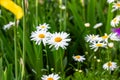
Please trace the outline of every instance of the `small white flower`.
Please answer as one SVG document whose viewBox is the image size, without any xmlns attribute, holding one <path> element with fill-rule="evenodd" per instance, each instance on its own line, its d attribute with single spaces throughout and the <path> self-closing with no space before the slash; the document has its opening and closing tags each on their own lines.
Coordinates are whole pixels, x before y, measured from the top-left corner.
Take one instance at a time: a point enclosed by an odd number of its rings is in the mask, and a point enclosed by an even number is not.
<svg viewBox="0 0 120 80">
<path fill-rule="evenodd" d="M 86 27 L 90 27 L 90 23 L 85 23 L 84 26 Z"/>
<path fill-rule="evenodd" d="M 93 28 L 96 29 L 102 26 L 104 24 L 102 23 L 98 23 L 96 24 L 95 24 Z"/>
<path fill-rule="evenodd" d="M 113 42 L 109 42 L 111 43 L 108 43 L 108 47 L 113 48 L 114 47 L 114 43 Z"/>
<path fill-rule="evenodd" d="M 64 5 L 60 5 L 59 8 L 63 10 L 67 9 L 66 8 L 66 6 Z"/>
<path fill-rule="evenodd" d="M 107 1 L 109 4 L 114 2 L 116 0 L 107 0 Z"/>
<path fill-rule="evenodd" d="M 82 62 L 85 60 L 84 56 L 78 55 L 74 56 L 73 57 L 73 58 L 75 61 Z"/>
<path fill-rule="evenodd" d="M 31 40 L 36 41 L 36 44 L 40 45 L 41 43 L 42 41 L 44 45 L 45 46 L 47 42 L 49 37 L 50 37 L 50 33 L 45 31 L 41 31 L 37 30 L 37 31 L 31 33 L 31 37 L 30 35 Z"/>
<path fill-rule="evenodd" d="M 111 26 L 113 27 L 118 26 L 120 19 L 120 15 L 117 16 L 111 20 Z"/>
<path fill-rule="evenodd" d="M 116 41 L 120 41 L 120 37 L 118 37 L 117 33 L 111 33 L 110 36 L 110 40 Z"/>
<path fill-rule="evenodd" d="M 99 40 L 100 39 L 99 35 L 89 34 L 91 35 L 87 35 L 85 38 L 86 42 L 88 42 L 92 43 Z"/>
<path fill-rule="evenodd" d="M 43 80 L 59 80 L 60 78 L 61 77 L 57 74 L 52 74 L 54 73 L 48 75 L 44 75 L 40 78 Z"/>
<path fill-rule="evenodd" d="M 5 30 L 10 29 L 14 24 L 15 26 L 15 22 L 9 22 L 9 23 L 3 26 L 4 31 Z"/>
<path fill-rule="evenodd" d="M 38 31 L 39 30 L 43 30 L 47 31 L 50 27 L 49 28 L 49 24 L 43 23 L 45 24 L 38 24 L 40 25 L 36 27 Z"/>
<path fill-rule="evenodd" d="M 117 3 L 113 3 L 113 5 L 112 8 L 113 6 L 112 12 L 113 12 L 120 9 L 120 2 L 118 1 Z"/>
<path fill-rule="evenodd" d="M 105 42 L 101 42 L 97 41 L 99 42 L 93 42 L 90 46 L 92 50 L 93 48 L 95 53 L 96 52 L 100 46 L 101 47 L 106 48 L 107 44 Z"/>
<path fill-rule="evenodd" d="M 102 61 L 99 59 L 97 59 L 98 64 L 100 62 Z"/>
<path fill-rule="evenodd" d="M 50 44 L 50 49 L 53 45 L 54 47 L 57 51 L 59 47 L 64 48 L 62 49 L 66 49 L 66 46 L 68 46 L 68 42 L 72 40 L 68 38 L 69 36 L 70 35 L 65 32 L 58 32 L 60 33 L 55 32 L 55 33 L 51 35 L 50 40 L 49 39 L 48 44 Z"/>
<path fill-rule="evenodd" d="M 108 62 L 103 65 L 103 69 L 109 70 L 113 71 L 116 67 L 117 69 L 117 63 L 116 62 L 112 62 L 110 61 Z"/>
<path fill-rule="evenodd" d="M 80 73 L 84 71 L 80 70 L 78 70 L 79 73 L 80 71 Z"/>
</svg>

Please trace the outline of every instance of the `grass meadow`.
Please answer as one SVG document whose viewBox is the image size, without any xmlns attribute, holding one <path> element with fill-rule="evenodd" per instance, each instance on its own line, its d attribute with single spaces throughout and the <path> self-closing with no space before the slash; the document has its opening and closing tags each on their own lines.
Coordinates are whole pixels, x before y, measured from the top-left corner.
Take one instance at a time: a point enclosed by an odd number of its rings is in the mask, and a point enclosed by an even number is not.
<svg viewBox="0 0 120 80">
<path fill-rule="evenodd" d="M 18 5 L 23 10 L 24 14 L 21 18 L 17 18 L 21 15 L 16 6 L 13 6 L 12 3 L 5 3 L 5 7 L 2 3 L 2 1 L 6 1 L 9 2 L 10 0 L 0 0 L 0 58 L 0 80 L 120 80 L 120 30 L 119 26 L 120 18 L 120 4 L 119 0 L 12 0 L 13 3 Z"/>
</svg>

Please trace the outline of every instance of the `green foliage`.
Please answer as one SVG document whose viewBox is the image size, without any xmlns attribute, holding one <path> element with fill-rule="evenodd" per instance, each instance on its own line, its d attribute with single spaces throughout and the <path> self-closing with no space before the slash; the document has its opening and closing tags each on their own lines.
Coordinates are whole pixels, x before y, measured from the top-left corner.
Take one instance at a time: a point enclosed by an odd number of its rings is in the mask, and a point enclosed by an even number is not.
<svg viewBox="0 0 120 80">
<path fill-rule="evenodd" d="M 116 70 L 111 72 L 107 71 L 102 68 L 103 64 L 107 62 L 109 60 L 118 62 L 118 66 L 119 66 L 120 54 L 119 55 L 120 49 L 119 42 L 115 44 L 115 48 L 113 50 L 112 48 L 106 49 L 100 49 L 96 52 L 90 49 L 89 44 L 85 42 L 85 36 L 89 34 L 100 34 L 101 37 L 104 33 L 110 33 L 111 29 L 110 22 L 114 15 L 114 13 L 111 13 L 112 5 L 112 4 L 108 5 L 105 0 L 83 0 L 84 1 L 84 3 L 81 2 L 82 0 L 66 0 L 62 0 L 62 4 L 66 6 L 65 10 L 60 9 L 60 5 L 59 0 L 25 0 L 28 2 L 22 2 L 19 0 L 17 0 L 24 10 L 24 15 L 23 19 L 20 20 L 19 25 L 18 25 L 13 26 L 8 30 L 3 30 L 3 26 L 11 21 L 15 21 L 14 19 L 14 15 L 5 9 L 6 8 L 1 7 L 0 22 L 0 80 L 16 80 L 15 73 L 16 69 L 15 68 L 16 62 L 17 64 L 17 72 L 18 80 L 41 80 L 41 76 L 43 75 L 47 75 L 53 73 L 59 74 L 61 78 L 60 80 L 114 80 L 120 80 L 120 75 L 119 77 L 120 72 L 119 67 Z M 55 50 L 54 48 L 49 48 L 48 44 L 45 47 L 42 43 L 39 45 L 35 44 L 35 42 L 31 41 L 30 37 L 32 32 L 36 31 L 36 26 L 43 23 L 47 23 L 51 27 L 49 31 L 51 33 L 64 31 L 70 34 L 71 41 L 65 50 L 60 48 L 59 50 Z M 78 63 L 74 61 L 72 57 L 74 55 L 84 55 L 86 59 L 83 63 L 81 61 L 78 65 Z M 104 23 L 103 24 L 101 28 L 95 29 L 93 27 L 96 23 L 100 22 Z M 88 23 L 86 22 L 90 23 L 90 27 L 85 27 L 84 23 Z M 16 39 L 15 38 L 14 29 L 17 26 L 16 31 Z M 15 56 L 15 47 L 17 52 L 17 56 Z M 16 40 L 16 48 L 15 45 L 15 41 Z M 15 64 L 15 58 L 17 59 Z M 80 73 L 79 70 L 83 70 Z M 43 3 L 41 2 L 39 1 L 43 1 Z M 100 62 L 98 60 L 99 58 Z M 78 71 L 75 70 L 78 69 Z M 79 64 L 79 69 L 78 67 Z"/>
</svg>

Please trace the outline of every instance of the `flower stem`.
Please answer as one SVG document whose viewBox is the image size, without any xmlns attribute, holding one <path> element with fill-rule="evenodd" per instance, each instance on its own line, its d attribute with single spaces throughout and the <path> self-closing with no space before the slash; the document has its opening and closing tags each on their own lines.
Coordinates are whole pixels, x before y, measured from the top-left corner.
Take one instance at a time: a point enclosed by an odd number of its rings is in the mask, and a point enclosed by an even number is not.
<svg viewBox="0 0 120 80">
<path fill-rule="evenodd" d="M 36 4 L 35 2 L 36 8 L 36 27 L 38 24 L 38 0 L 36 0 Z"/>
<path fill-rule="evenodd" d="M 26 32 L 25 21 L 25 12 L 24 12 L 23 21 L 23 56 L 22 54 L 23 60 L 22 71 L 21 76 L 21 80 L 23 80 L 23 79 L 25 75 L 25 68 L 24 70 L 25 67 L 25 63 L 24 65 L 25 61 L 25 41 L 26 37 L 24 36 L 26 36 L 25 32 L 26 34 L 25 30 Z M 23 11 L 26 11 L 25 8 L 25 1 L 23 0 L 22 4 L 22 8 L 25 10 Z"/>
<path fill-rule="evenodd" d="M 67 13 L 67 12 L 66 8 L 65 9 L 63 16 L 64 14 L 64 29 L 63 29 L 65 32 L 66 28 L 66 22 L 67 16 L 66 17 Z M 67 0 L 65 0 L 65 7 L 66 7 L 67 7 Z"/>
<path fill-rule="evenodd" d="M 17 21 L 15 22 L 14 31 L 14 49 L 15 61 L 15 76 L 16 80 L 18 80 L 18 71 L 17 58 Z"/>
<path fill-rule="evenodd" d="M 60 22 L 60 31 L 62 31 L 62 10 L 60 8 L 60 20 L 59 18 Z M 62 4 L 62 0 L 59 0 L 59 5 L 61 8 Z"/>
</svg>

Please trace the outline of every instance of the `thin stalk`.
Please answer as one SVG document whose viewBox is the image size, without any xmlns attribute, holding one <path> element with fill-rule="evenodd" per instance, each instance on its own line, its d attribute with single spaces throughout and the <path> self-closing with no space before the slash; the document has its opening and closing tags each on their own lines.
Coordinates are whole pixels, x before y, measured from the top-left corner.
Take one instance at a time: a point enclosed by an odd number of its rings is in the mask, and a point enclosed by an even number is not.
<svg viewBox="0 0 120 80">
<path fill-rule="evenodd" d="M 59 50 L 55 51 L 54 52 L 54 58 L 55 64 L 54 62 L 55 68 L 54 66 L 55 70 L 56 73 L 60 71 L 60 66 L 61 68 L 60 63 L 59 59 L 60 61 L 60 56 L 57 54 L 59 54 Z"/>
<path fill-rule="evenodd" d="M 2 64 L 3 60 L 2 62 L 3 57 L 4 56 L 2 56 L 4 52 L 3 51 L 3 43 L 1 37 L 0 39 L 0 80 L 3 80 L 3 64 L 2 66 L 3 62 Z"/>
<path fill-rule="evenodd" d="M 25 61 L 25 44 L 26 46 L 25 41 L 26 37 L 24 36 L 26 36 L 25 32 L 26 34 L 25 30 L 26 32 L 25 21 L 25 10 L 26 12 L 25 7 L 25 0 L 23 0 L 22 5 L 22 7 L 24 10 L 23 23 L 23 56 L 22 54 L 23 59 L 22 70 L 21 76 L 22 74 L 21 79 L 22 80 L 23 80 L 23 79 L 25 75 L 25 68 L 24 70 L 25 67 L 25 63 L 24 65 Z"/>
<path fill-rule="evenodd" d="M 64 13 L 64 32 L 66 30 L 66 26 L 67 14 L 67 9 L 66 11 L 67 7 L 67 0 L 65 0 L 65 8 L 66 6 Z"/>
<path fill-rule="evenodd" d="M 0 57 L 0 80 L 3 80 L 3 72 L 2 61 L 2 57 Z"/>
<path fill-rule="evenodd" d="M 64 51 L 61 49 L 59 49 L 60 61 L 61 74 L 61 78 L 64 80 L 65 76 L 65 72 L 64 69 L 65 67 L 63 63 L 63 59 Z"/>
<path fill-rule="evenodd" d="M 17 22 L 15 22 L 14 31 L 14 49 L 15 61 L 15 79 L 18 80 L 18 71 L 17 58 Z"/>
<path fill-rule="evenodd" d="M 14 18 L 15 23 L 14 30 L 14 51 L 15 63 L 15 80 L 18 80 L 18 71 L 17 58 L 17 27 L 18 27 L 16 18 Z M 13 0 L 16 2 L 17 2 L 17 0 Z"/>
<path fill-rule="evenodd" d="M 45 45 L 45 47 L 46 53 L 45 51 L 46 55 L 46 66 L 48 70 L 48 74 L 49 72 L 49 60 L 48 56 L 47 47 Z"/>
<path fill-rule="evenodd" d="M 63 74 L 64 70 L 63 65 L 64 67 L 63 62 L 63 55 L 61 54 L 63 54 L 61 49 L 60 49 L 59 53 L 60 55 L 61 66 L 60 64 L 61 68 L 61 71 Z"/>
<path fill-rule="evenodd" d="M 62 9 L 60 9 L 60 20 L 59 18 L 60 22 L 60 30 L 61 32 L 63 28 L 62 27 Z M 62 0 L 59 0 L 59 5 L 61 8 L 62 4 Z"/>
<path fill-rule="evenodd" d="M 77 62 L 77 68 L 79 71 L 80 67 L 80 62 Z"/>
<path fill-rule="evenodd" d="M 38 0 L 36 0 L 36 4 L 35 2 L 36 8 L 36 27 L 38 24 Z"/>
</svg>

